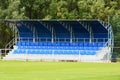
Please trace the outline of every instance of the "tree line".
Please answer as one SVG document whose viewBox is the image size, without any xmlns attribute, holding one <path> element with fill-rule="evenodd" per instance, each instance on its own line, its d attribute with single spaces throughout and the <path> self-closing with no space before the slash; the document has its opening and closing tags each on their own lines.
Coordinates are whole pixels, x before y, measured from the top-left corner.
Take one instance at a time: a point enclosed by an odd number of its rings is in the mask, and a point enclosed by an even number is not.
<svg viewBox="0 0 120 80">
<path fill-rule="evenodd" d="M 0 18 L 5 19 L 98 19 L 106 21 L 108 20 L 108 16 L 119 15 L 120 15 L 120 1 L 118 0 L 0 0 Z"/>
</svg>

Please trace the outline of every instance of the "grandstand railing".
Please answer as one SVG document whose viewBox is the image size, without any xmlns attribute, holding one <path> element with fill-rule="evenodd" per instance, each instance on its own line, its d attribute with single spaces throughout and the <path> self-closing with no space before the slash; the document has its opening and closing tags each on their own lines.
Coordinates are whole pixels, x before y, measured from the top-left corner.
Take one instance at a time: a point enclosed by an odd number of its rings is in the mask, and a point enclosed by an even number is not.
<svg viewBox="0 0 120 80">
<path fill-rule="evenodd" d="M 52 42 L 52 38 L 40 38 L 26 37 L 16 37 L 18 38 L 13 38 L 5 47 L 5 49 L 11 49 L 16 43 L 20 41 L 21 42 Z M 95 43 L 100 42 L 104 42 L 102 43 L 110 41 L 108 38 L 96 38 L 92 39 L 88 38 L 73 38 L 72 37 L 72 42 L 83 42 L 83 43 L 87 42 L 91 42 Z M 53 42 L 70 42 L 71 40 L 70 38 L 55 38 L 54 37 Z M 107 44 L 109 44 L 108 42 Z"/>
<path fill-rule="evenodd" d="M 12 50 L 14 46 L 19 40 L 18 38 L 14 38 L 6 45 L 4 51 L 5 49 L 5 54 L 6 54 L 11 50 Z"/>
<path fill-rule="evenodd" d="M 0 49 L 0 60 L 4 58 L 2 57 L 4 57 L 9 53 L 7 52 L 14 50 L 12 49 Z"/>
<path fill-rule="evenodd" d="M 72 42 L 107 42 L 108 40 L 108 38 L 92 38 L 94 39 L 86 38 L 71 38 L 73 39 L 67 38 L 54 38 L 53 41 L 56 42 L 70 42 L 72 39 Z M 52 38 L 43 38 L 35 37 L 37 38 L 29 37 L 21 37 L 16 39 L 18 40 L 16 41 L 27 42 L 35 42 L 33 41 L 38 42 L 52 42 Z"/>
<path fill-rule="evenodd" d="M 13 44 L 14 46 L 17 41 L 16 38 L 13 38 L 5 47 L 5 49 L 11 49 L 9 48 L 13 47 Z"/>
</svg>

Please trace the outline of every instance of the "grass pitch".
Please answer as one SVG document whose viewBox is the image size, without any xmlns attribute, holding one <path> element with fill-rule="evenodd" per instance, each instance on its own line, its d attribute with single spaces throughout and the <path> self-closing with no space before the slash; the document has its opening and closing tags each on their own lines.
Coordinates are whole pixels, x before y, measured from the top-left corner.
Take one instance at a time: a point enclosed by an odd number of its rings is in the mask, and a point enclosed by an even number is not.
<svg viewBox="0 0 120 80">
<path fill-rule="evenodd" d="M 0 61 L 0 80 L 120 80 L 120 63 L 88 63 L 72 62 L 35 62 L 29 61 L 31 62 L 17 61 Z"/>
</svg>

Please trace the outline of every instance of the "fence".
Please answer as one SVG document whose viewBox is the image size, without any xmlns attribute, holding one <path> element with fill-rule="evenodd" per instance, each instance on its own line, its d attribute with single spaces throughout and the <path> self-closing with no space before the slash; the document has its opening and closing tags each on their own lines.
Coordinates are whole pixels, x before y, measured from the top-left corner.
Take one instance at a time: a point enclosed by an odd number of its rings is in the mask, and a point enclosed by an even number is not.
<svg viewBox="0 0 120 80">
<path fill-rule="evenodd" d="M 92 38 L 94 39 L 86 38 L 71 38 L 73 39 L 69 38 L 53 38 L 55 39 L 49 38 L 42 38 L 36 37 L 38 38 L 28 37 L 19 37 L 21 38 L 17 38 L 17 40 L 23 42 L 21 41 L 25 42 L 23 41 L 30 42 L 43 42 L 41 41 L 48 42 L 107 42 L 108 40 L 108 38 Z"/>
</svg>

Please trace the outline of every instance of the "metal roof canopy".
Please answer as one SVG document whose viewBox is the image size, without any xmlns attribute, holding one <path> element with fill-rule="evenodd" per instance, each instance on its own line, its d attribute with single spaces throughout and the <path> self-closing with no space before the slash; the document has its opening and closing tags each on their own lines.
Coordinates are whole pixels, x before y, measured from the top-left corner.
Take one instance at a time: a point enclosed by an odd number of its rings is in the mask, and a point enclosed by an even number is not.
<svg viewBox="0 0 120 80">
<path fill-rule="evenodd" d="M 56 22 L 63 22 L 73 24 L 73 25 L 77 23 L 77 22 L 81 22 L 89 24 L 91 26 L 93 26 L 94 25 L 103 27 L 103 25 L 98 22 L 101 21 L 96 19 L 86 20 L 77 19 L 75 20 L 66 20 L 68 19 L 64 20 L 60 19 L 62 20 L 54 20 L 56 19 L 50 20 L 42 20 L 34 19 L 24 20 L 20 20 L 6 19 L 1 19 L 0 21 L 8 22 L 9 23 L 13 23 L 26 22 L 37 22 L 35 21 L 41 22 L 45 22 L 53 24 L 51 22 L 55 23 Z"/>
<path fill-rule="evenodd" d="M 50 20 L 47 20 L 33 19 L 26 20 L 22 19 L 24 20 L 10 19 L 0 19 L 0 21 L 3 21 L 7 23 L 12 23 L 17 24 L 22 22 L 26 23 L 30 23 L 28 22 L 36 24 L 39 22 L 40 22 L 50 25 L 57 27 L 58 26 L 64 26 L 59 23 L 63 23 L 68 24 L 73 27 L 77 26 L 81 27 L 84 26 L 88 26 L 94 29 L 93 31 L 96 32 L 94 33 L 101 32 L 108 33 L 108 29 L 106 29 L 104 25 L 101 23 L 102 21 L 96 19 L 82 20 L 81 19 L 71 20 L 68 19 L 62 20 L 63 19 L 59 20 L 54 19 Z M 101 31 L 97 30 L 100 29 L 101 29 Z"/>
</svg>

